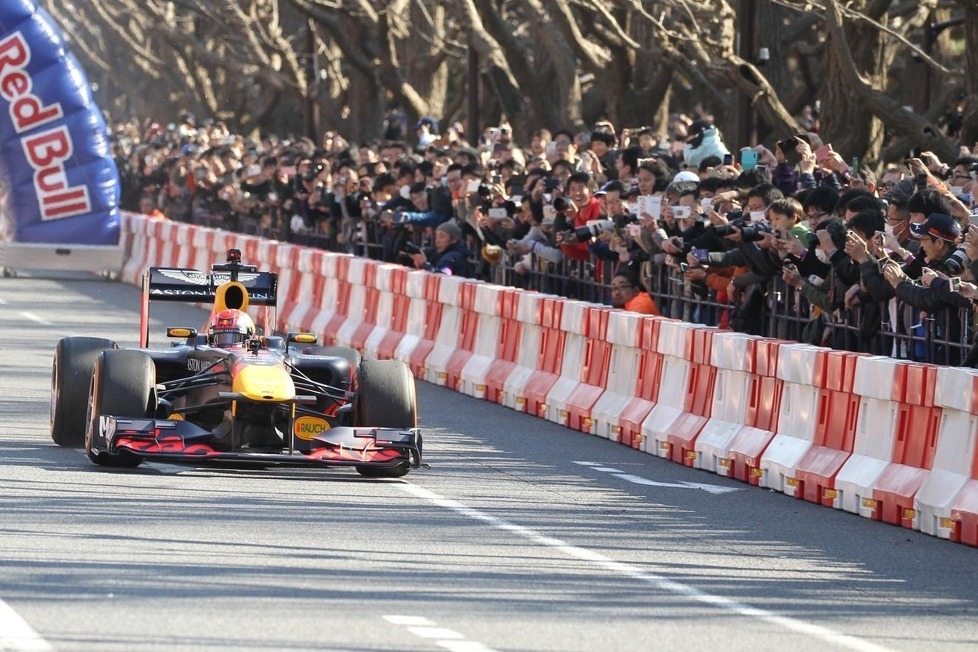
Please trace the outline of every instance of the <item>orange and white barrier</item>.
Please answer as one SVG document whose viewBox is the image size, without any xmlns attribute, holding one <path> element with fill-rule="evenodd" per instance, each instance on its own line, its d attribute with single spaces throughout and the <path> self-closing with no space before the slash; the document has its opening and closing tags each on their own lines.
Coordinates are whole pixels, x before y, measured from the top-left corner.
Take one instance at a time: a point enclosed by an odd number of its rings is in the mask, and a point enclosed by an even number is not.
<svg viewBox="0 0 978 652">
<path fill-rule="evenodd" d="M 914 503 L 915 515 L 914 528 L 931 535 L 960 541 L 963 537 L 967 543 L 978 546 L 978 462 L 975 443 L 978 436 L 978 370 L 946 367 L 938 370 L 935 389 L 935 405 L 943 409 L 935 454 L 931 472 L 916 494 Z"/>
<path fill-rule="evenodd" d="M 776 435 L 765 450 L 760 461 L 761 486 L 784 492 L 787 478 L 794 477 L 794 468 L 813 444 L 818 397 L 818 388 L 815 381 L 815 370 L 818 353 L 823 349 L 800 344 L 782 346 L 779 351 L 779 377 L 783 382 L 781 407 Z"/>
<path fill-rule="evenodd" d="M 657 403 L 659 398 L 665 356 L 659 350 L 659 340 L 662 324 L 672 323 L 672 320 L 655 317 L 645 317 L 642 322 L 638 340 L 639 352 L 633 395 L 626 403 L 620 413 L 616 431 L 613 427 L 614 437 L 620 444 L 645 451 L 642 426 Z"/>
<path fill-rule="evenodd" d="M 593 363 L 596 367 L 604 363 L 604 354 L 597 353 L 592 360 L 587 359 L 596 346 L 599 352 L 603 352 L 603 342 L 587 337 L 592 314 L 596 322 L 600 322 L 600 317 L 597 311 L 602 310 L 584 302 L 574 301 L 565 301 L 561 317 L 561 329 L 566 334 L 563 353 L 559 362 L 559 372 L 553 384 L 546 393 L 545 407 L 542 411 L 545 418 L 555 423 L 579 429 L 581 406 L 576 407 L 577 424 L 571 424 L 571 402 L 587 376 L 589 365 Z M 596 327 L 596 336 L 600 327 Z"/>
<path fill-rule="evenodd" d="M 695 467 L 717 473 L 722 462 L 729 459 L 731 444 L 745 422 L 750 396 L 750 358 L 749 349 L 753 336 L 730 332 L 718 332 L 713 335 L 711 364 L 717 369 L 710 416 L 695 442 Z"/>
<path fill-rule="evenodd" d="M 816 383 L 819 387 L 818 410 L 815 430 L 812 443 L 785 481 L 784 493 L 832 507 L 834 500 L 834 478 L 851 454 L 856 433 L 859 396 L 853 393 L 854 375 L 858 363 L 864 356 L 847 352 L 833 351 L 819 352 L 816 362 Z"/>
<path fill-rule="evenodd" d="M 716 368 L 710 365 L 712 338 L 717 329 L 678 322 L 662 323 L 659 338 L 659 350 L 666 356 L 662 379 L 665 392 L 660 391 L 659 400 L 643 424 L 643 433 L 647 441 L 646 451 L 691 467 L 696 461 L 695 440 L 709 419 L 716 376 Z"/>
<path fill-rule="evenodd" d="M 392 264 L 382 264 L 377 267 L 376 275 L 377 305 L 373 328 L 363 343 L 363 353 L 367 358 L 376 359 L 392 358 L 394 351 L 404 334 L 409 313 L 410 299 L 406 292 L 409 270 L 403 266 Z"/>
<path fill-rule="evenodd" d="M 547 295 L 537 293 L 521 292 L 519 296 L 514 319 L 510 320 L 511 345 L 516 349 L 510 349 L 511 359 L 497 360 L 486 375 L 487 397 L 510 408 L 522 411 L 526 410 L 525 389 L 536 371 L 542 339 L 543 331 L 541 324 Z"/>
<path fill-rule="evenodd" d="M 535 360 L 526 364 L 531 372 L 516 397 L 515 408 L 543 418 L 547 417 L 547 396 L 559 379 L 565 356 L 565 347 L 567 335 L 562 326 L 563 313 L 566 307 L 571 312 L 579 315 L 582 306 L 581 302 L 570 302 L 557 297 L 543 297 L 539 322 L 539 346 L 534 349 Z"/>
<path fill-rule="evenodd" d="M 730 442 L 727 459 L 718 459 L 716 473 L 758 486 L 763 476 L 761 462 L 764 453 L 775 436 L 778 426 L 784 381 L 778 375 L 780 347 L 787 342 L 771 339 L 753 339 L 748 342 L 748 367 L 749 375 L 748 403 L 745 415 L 744 424 Z"/>
<path fill-rule="evenodd" d="M 345 346 L 363 352 L 366 340 L 375 325 L 380 294 L 376 287 L 378 262 L 364 258 L 352 258 L 349 263 L 348 280 L 350 287 L 350 300 L 345 313 L 347 317 L 346 321 L 337 329 L 335 343 L 340 346 Z"/>
<path fill-rule="evenodd" d="M 594 382 L 593 387 L 605 388 L 594 403 L 591 412 L 591 426 L 588 431 L 599 436 L 617 441 L 620 433 L 619 421 L 623 412 L 635 394 L 641 356 L 641 340 L 643 323 L 647 318 L 640 314 L 621 311 L 606 311 L 606 323 L 607 342 L 610 347 L 610 357 L 608 361 L 606 382 L 602 383 Z"/>
<path fill-rule="evenodd" d="M 403 361 L 409 365 L 416 377 L 424 378 L 426 373 L 425 365 L 428 356 L 434 347 L 441 323 L 441 319 L 444 306 L 439 300 L 440 283 L 443 277 L 436 274 L 427 274 L 416 276 L 412 274 L 408 281 L 407 288 L 408 295 L 412 298 L 410 303 L 407 331 L 395 350 L 394 358 Z"/>
<path fill-rule="evenodd" d="M 340 328 L 347 322 L 352 291 L 352 286 L 349 279 L 353 257 L 324 251 L 319 260 L 319 273 L 312 288 L 311 311 L 313 315 L 311 325 L 303 328 L 319 335 L 324 345 L 334 345 Z M 356 266 L 356 270 L 362 269 Z"/>
<path fill-rule="evenodd" d="M 425 373 L 421 378 L 431 383 L 445 386 L 447 381 L 447 366 L 450 359 L 457 349 L 461 335 L 463 318 L 469 316 L 465 306 L 471 304 L 465 300 L 470 293 L 474 295 L 474 282 L 458 277 L 446 276 L 440 280 L 438 295 L 438 302 L 442 307 L 439 326 L 430 351 L 425 359 L 424 365 Z"/>
<path fill-rule="evenodd" d="M 487 376 L 501 352 L 505 352 L 506 334 L 504 327 L 504 312 L 510 322 L 513 318 L 512 311 L 514 304 L 513 297 L 517 296 L 515 292 L 502 287 L 488 284 L 480 284 L 475 287 L 474 309 L 478 322 L 474 331 L 470 335 L 467 331 L 462 337 L 463 347 L 471 347 L 471 355 L 466 357 L 460 371 L 455 375 L 455 364 L 449 364 L 449 373 L 451 378 L 456 378 L 455 383 L 456 390 L 467 395 L 482 399 L 486 397 L 488 386 Z"/>
</svg>

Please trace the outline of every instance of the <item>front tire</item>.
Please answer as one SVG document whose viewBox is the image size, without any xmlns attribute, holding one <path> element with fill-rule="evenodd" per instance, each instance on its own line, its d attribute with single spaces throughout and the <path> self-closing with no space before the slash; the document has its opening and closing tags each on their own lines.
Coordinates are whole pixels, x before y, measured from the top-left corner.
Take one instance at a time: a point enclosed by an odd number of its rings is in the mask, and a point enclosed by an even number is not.
<svg viewBox="0 0 978 652">
<path fill-rule="evenodd" d="M 150 356 L 140 351 L 108 350 L 102 353 L 96 361 L 89 394 L 85 443 L 86 453 L 91 461 L 102 466 L 128 468 L 136 467 L 142 462 L 142 458 L 127 451 L 121 451 L 116 454 L 93 450 L 100 415 L 140 418 L 150 418 L 154 413 L 155 366 Z"/>
<path fill-rule="evenodd" d="M 359 368 L 359 392 L 357 410 L 357 421 L 359 426 L 412 429 L 417 427 L 416 387 L 414 378 L 408 366 L 401 361 L 389 360 L 363 360 Z M 355 467 L 362 476 L 372 478 L 396 478 L 405 476 L 410 471 L 410 463 L 406 460 L 395 466 L 386 468 L 363 465 Z"/>
<path fill-rule="evenodd" d="M 311 355 L 343 358 L 348 361 L 354 370 L 362 363 L 362 355 L 356 350 L 348 347 L 332 346 L 315 346 L 304 349 L 302 353 L 307 355 Z"/>
<path fill-rule="evenodd" d="M 55 351 L 52 372 L 51 417 L 51 436 L 53 441 L 60 446 L 77 448 L 84 444 L 86 425 L 85 417 L 90 383 L 96 360 L 102 351 L 115 348 L 116 344 L 109 339 L 88 337 L 68 337 L 60 340 Z"/>
</svg>

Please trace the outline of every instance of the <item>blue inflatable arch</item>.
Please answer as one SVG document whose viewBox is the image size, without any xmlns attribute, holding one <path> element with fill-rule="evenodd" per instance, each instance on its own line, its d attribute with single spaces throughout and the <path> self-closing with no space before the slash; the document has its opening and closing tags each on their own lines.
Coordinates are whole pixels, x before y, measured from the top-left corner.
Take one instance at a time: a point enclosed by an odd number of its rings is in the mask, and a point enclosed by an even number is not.
<svg viewBox="0 0 978 652">
<path fill-rule="evenodd" d="M 17 243 L 42 243 L 96 245 L 116 245 L 119 240 L 119 176 L 111 154 L 106 125 L 93 100 L 87 79 L 74 56 L 69 52 L 61 32 L 48 14 L 31 0 L 1 0 L 0 5 L 0 186 L 5 198 L 0 213 L 5 223 L 5 239 Z"/>
</svg>

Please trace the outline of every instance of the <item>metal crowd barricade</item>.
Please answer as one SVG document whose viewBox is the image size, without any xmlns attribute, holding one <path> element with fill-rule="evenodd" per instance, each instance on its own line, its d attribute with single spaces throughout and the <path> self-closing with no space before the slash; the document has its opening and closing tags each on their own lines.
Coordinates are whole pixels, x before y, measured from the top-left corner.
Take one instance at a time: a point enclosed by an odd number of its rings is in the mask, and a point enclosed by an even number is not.
<svg viewBox="0 0 978 652">
<path fill-rule="evenodd" d="M 867 328 L 865 307 L 840 310 L 827 314 L 811 306 L 798 290 L 788 285 L 779 276 L 767 280 L 759 323 L 762 336 L 821 344 L 838 349 L 865 352 L 909 360 L 956 366 L 967 358 L 974 336 L 973 313 L 949 307 L 940 314 L 915 317 L 920 312 L 898 302 L 891 308 L 890 302 L 879 303 L 879 330 Z M 505 252 L 499 264 L 489 265 L 475 250 L 472 263 L 482 279 L 498 284 L 607 305 L 611 304 L 610 283 L 619 265 L 616 261 L 566 259 L 559 263 L 549 263 L 532 255 L 516 257 Z M 737 325 L 732 319 L 739 308 L 735 303 L 718 300 L 716 291 L 702 283 L 689 281 L 679 269 L 664 264 L 654 265 L 646 284 L 663 316 L 706 325 L 726 328 Z M 333 251 L 341 251 L 380 260 L 388 253 L 383 242 L 388 235 L 379 223 L 367 221 L 353 242 L 338 244 L 335 235 L 313 232 L 288 234 L 287 239 L 297 244 Z M 228 228 L 262 237 L 279 238 L 282 229 L 232 217 L 197 214 L 195 223 L 216 228 Z M 938 327 L 955 319 L 959 326 L 960 337 L 950 339 L 947 328 Z M 430 235 L 419 229 L 411 238 L 419 246 L 430 244 Z M 814 319 L 823 320 L 819 328 L 813 328 Z M 813 341 L 813 333 L 822 335 Z"/>
</svg>

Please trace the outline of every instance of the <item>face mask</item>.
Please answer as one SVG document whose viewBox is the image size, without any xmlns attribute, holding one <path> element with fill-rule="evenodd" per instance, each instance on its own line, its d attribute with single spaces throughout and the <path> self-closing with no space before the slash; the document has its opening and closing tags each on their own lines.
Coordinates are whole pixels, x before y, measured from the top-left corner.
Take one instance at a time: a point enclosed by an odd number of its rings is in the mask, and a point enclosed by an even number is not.
<svg viewBox="0 0 978 652">
<path fill-rule="evenodd" d="M 884 232 L 889 235 L 894 235 L 894 232 L 893 227 L 890 223 L 886 223 L 884 226 Z"/>
<path fill-rule="evenodd" d="M 751 211 L 750 214 L 752 222 L 765 222 L 765 211 Z"/>
<path fill-rule="evenodd" d="M 818 248 L 815 252 L 817 259 L 821 262 L 825 264 L 830 264 L 830 256 L 823 251 L 822 249 Z"/>
<path fill-rule="evenodd" d="M 410 185 L 405 185 L 400 187 L 399 192 L 400 197 L 406 200 L 410 200 Z"/>
</svg>

